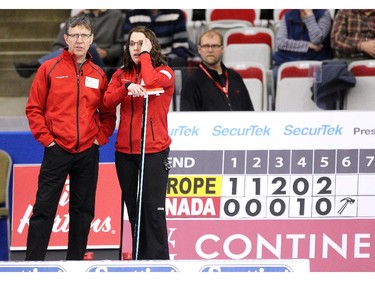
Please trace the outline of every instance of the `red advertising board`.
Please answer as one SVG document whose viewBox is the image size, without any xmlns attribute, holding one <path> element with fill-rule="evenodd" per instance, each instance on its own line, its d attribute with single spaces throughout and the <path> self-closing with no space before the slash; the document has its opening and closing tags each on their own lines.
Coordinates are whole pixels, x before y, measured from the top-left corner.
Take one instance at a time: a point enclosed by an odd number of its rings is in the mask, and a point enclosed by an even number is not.
<svg viewBox="0 0 375 281">
<path fill-rule="evenodd" d="M 374 241 L 374 223 L 373 219 L 353 220 L 343 220 L 337 219 L 329 220 L 261 220 L 215 219 L 168 219 L 170 259 L 181 260 L 207 260 L 214 259 L 223 260 L 232 259 L 236 260 L 247 259 L 309 259 L 311 272 L 375 272 Z M 123 252 L 130 252 L 130 230 L 129 223 L 124 223 Z"/>
<path fill-rule="evenodd" d="M 121 194 L 114 165 L 112 164 L 101 163 L 99 167 L 99 175 L 96 198 L 96 214 L 91 226 L 88 243 L 88 247 L 92 249 L 97 248 L 119 248 L 121 221 Z M 26 246 L 26 241 L 28 226 L 28 220 L 31 215 L 36 193 L 38 177 L 40 165 L 14 165 L 13 174 L 13 210 L 12 229 L 11 250 L 24 250 Z M 66 249 L 69 226 L 68 205 L 69 207 L 69 178 L 68 178 L 63 189 L 58 208 L 49 245 L 49 249 Z"/>
</svg>

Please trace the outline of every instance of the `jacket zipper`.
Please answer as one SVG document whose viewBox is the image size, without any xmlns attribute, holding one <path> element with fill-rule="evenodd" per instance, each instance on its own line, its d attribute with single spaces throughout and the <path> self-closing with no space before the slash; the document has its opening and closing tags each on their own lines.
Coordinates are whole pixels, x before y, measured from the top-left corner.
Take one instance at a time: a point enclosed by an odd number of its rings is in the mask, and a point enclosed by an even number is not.
<svg viewBox="0 0 375 281">
<path fill-rule="evenodd" d="M 131 100 L 132 116 L 131 114 L 130 126 L 131 130 L 130 128 L 130 151 L 132 154 L 133 150 L 132 143 L 133 125 L 134 108 L 134 97 L 132 96 Z M 138 69 L 137 67 L 136 77 L 135 78 L 135 83 L 139 82 L 138 81 L 139 76 Z"/>
<path fill-rule="evenodd" d="M 227 100 L 227 103 L 229 107 L 230 111 L 232 111 L 232 107 L 231 104 L 229 97 L 229 92 L 228 95 L 224 95 L 226 100 Z"/>
<path fill-rule="evenodd" d="M 153 141 L 155 141 L 155 136 L 153 128 L 152 119 L 151 117 L 150 120 L 150 125 L 152 136 Z"/>
<path fill-rule="evenodd" d="M 76 120 L 77 138 L 76 147 L 76 151 L 78 151 L 79 147 L 79 141 L 80 137 L 79 128 L 79 106 L 80 88 L 80 75 L 82 70 L 83 62 L 80 68 L 79 69 L 77 64 L 76 66 L 77 78 L 77 93 L 76 110 Z M 75 63 L 74 61 L 73 59 L 73 63 Z"/>
</svg>

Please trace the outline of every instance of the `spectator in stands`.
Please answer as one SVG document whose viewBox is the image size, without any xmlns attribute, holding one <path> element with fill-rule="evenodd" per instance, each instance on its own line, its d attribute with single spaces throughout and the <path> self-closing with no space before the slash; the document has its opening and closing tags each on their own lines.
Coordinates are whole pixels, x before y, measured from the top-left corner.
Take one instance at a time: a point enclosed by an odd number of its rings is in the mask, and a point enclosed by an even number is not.
<svg viewBox="0 0 375 281">
<path fill-rule="evenodd" d="M 375 10 L 367 9 L 342 9 L 338 10 L 334 20 L 331 35 L 331 43 L 335 53 L 335 58 L 341 59 L 345 59 L 349 62 L 354 60 L 373 59 L 375 58 Z"/>
<path fill-rule="evenodd" d="M 223 37 L 221 33 L 215 30 L 208 30 L 200 35 L 198 42 L 198 51 L 201 57 L 201 62 L 198 68 L 193 71 L 183 82 L 181 93 L 181 111 L 250 111 L 254 110 L 249 93 L 245 85 L 241 76 L 235 71 L 226 67 L 222 61 L 224 50 L 223 41 Z"/>
<path fill-rule="evenodd" d="M 47 61 L 40 66 L 31 87 L 28 101 L 25 110 L 31 131 L 36 140 L 44 147 L 44 155 L 38 179 L 38 189 L 32 215 L 30 219 L 27 239 L 26 260 L 33 261 L 41 261 L 45 259 L 60 197 L 68 175 L 70 184 L 68 249 L 66 260 L 83 260 L 86 249 L 91 223 L 94 217 L 95 205 L 95 196 L 98 176 L 99 160 L 99 147 L 107 143 L 115 128 L 116 120 L 116 109 L 110 110 L 103 105 L 103 98 L 108 82 L 104 71 L 92 62 L 88 49 L 93 40 L 93 23 L 89 16 L 82 15 L 69 18 L 65 26 L 64 39 L 68 46 L 63 49 L 60 56 Z"/>
<path fill-rule="evenodd" d="M 145 26 L 153 30 L 160 42 L 163 54 L 167 57 L 169 67 L 186 67 L 189 56 L 194 56 L 194 46 L 189 40 L 186 23 L 186 17 L 183 11 L 179 9 L 134 9 L 127 12 L 126 14 L 124 26 L 124 36 L 126 42 L 130 30 L 137 25 Z M 189 48 L 192 47 L 192 54 L 190 54 Z"/>
<path fill-rule="evenodd" d="M 93 43 L 90 47 L 89 52 L 93 57 L 93 62 L 103 68 L 107 74 L 107 78 L 111 78 L 111 75 L 121 62 L 121 58 L 123 51 L 123 38 L 122 27 L 124 20 L 123 13 L 119 10 L 107 10 L 91 9 L 80 12 L 88 15 L 94 19 L 94 39 Z M 67 43 L 65 39 L 65 28 L 61 28 L 60 32 L 54 42 L 50 53 L 30 63 L 15 62 L 15 67 L 18 74 L 24 78 L 28 78 L 35 73 L 42 63 L 52 58 L 59 56 L 63 48 L 66 47 Z"/>
<path fill-rule="evenodd" d="M 333 52 L 330 46 L 330 35 L 332 24 L 332 18 L 328 9 L 294 9 L 285 13 L 276 34 L 276 51 L 273 56 L 274 64 L 273 71 L 273 75 L 275 86 L 277 81 L 277 74 L 279 66 L 284 63 L 287 62 L 299 60 L 316 60 L 321 61 L 333 58 Z"/>
</svg>

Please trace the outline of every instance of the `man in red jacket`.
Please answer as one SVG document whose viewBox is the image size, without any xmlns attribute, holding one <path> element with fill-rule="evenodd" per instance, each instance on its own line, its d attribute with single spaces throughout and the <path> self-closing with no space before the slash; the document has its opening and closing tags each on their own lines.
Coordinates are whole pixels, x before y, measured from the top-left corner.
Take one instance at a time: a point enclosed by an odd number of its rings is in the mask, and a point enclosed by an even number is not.
<svg viewBox="0 0 375 281">
<path fill-rule="evenodd" d="M 108 84 L 106 75 L 102 69 L 91 61 L 91 56 L 88 52 L 89 46 L 93 43 L 94 31 L 91 19 L 86 16 L 77 16 L 69 19 L 66 24 L 66 31 L 64 37 L 68 47 L 63 50 L 60 56 L 47 61 L 40 66 L 31 87 L 29 99 L 26 106 L 26 114 L 32 134 L 45 148 L 39 176 L 38 189 L 32 215 L 30 219 L 27 241 L 26 260 L 44 260 L 45 258 L 60 196 L 68 176 L 70 189 L 69 216 L 69 228 L 67 260 L 83 260 L 86 249 L 91 222 L 94 217 L 95 197 L 98 176 L 99 154 L 99 147 L 107 143 L 115 128 L 116 118 L 115 108 L 110 110 L 103 106 L 103 96 Z"/>
</svg>

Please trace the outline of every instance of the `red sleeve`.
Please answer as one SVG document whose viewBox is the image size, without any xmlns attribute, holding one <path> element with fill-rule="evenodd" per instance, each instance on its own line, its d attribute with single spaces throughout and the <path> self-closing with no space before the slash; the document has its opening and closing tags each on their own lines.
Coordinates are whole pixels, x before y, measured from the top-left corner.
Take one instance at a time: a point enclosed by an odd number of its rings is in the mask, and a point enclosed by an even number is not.
<svg viewBox="0 0 375 281">
<path fill-rule="evenodd" d="M 103 102 L 106 107 L 111 108 L 116 108 L 122 101 L 125 96 L 127 96 L 128 92 L 126 88 L 124 86 L 125 82 L 121 81 L 121 77 L 120 72 L 123 70 L 119 69 L 112 76 L 111 80 L 105 93 L 104 96 Z"/>
<path fill-rule="evenodd" d="M 101 146 L 107 143 L 109 139 L 109 137 L 113 134 L 116 124 L 116 107 L 106 107 L 103 102 L 104 98 L 105 90 L 107 89 L 108 83 L 106 78 L 105 77 L 105 82 L 103 83 L 103 87 L 101 90 L 102 98 L 102 102 L 99 110 L 100 118 L 100 129 L 99 133 L 97 137 L 100 147 Z"/>
<path fill-rule="evenodd" d="M 168 88 L 174 84 L 174 72 L 170 67 L 166 66 L 162 66 L 155 68 L 152 65 L 151 57 L 149 53 L 141 53 L 140 58 L 142 77 L 145 83 L 146 87 L 154 88 L 157 87 Z"/>
<path fill-rule="evenodd" d="M 44 146 L 47 146 L 55 140 L 46 124 L 45 114 L 46 110 L 46 102 L 49 91 L 48 80 L 48 76 L 46 72 L 46 67 L 42 65 L 38 70 L 36 75 L 31 86 L 28 101 L 26 105 L 25 112 L 28 119 L 30 129 L 35 139 L 39 142 Z"/>
</svg>

